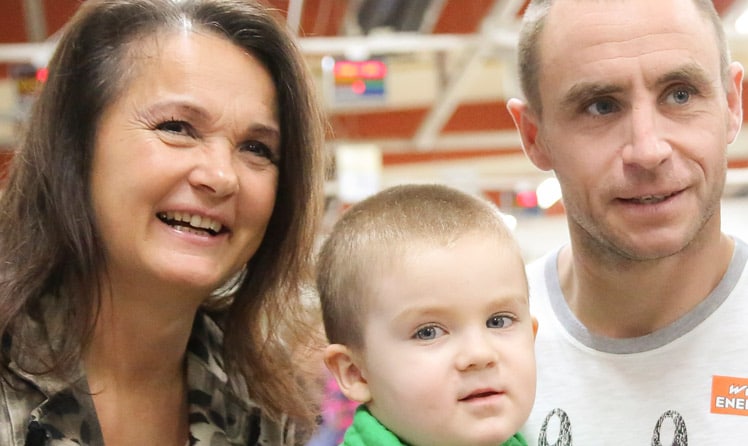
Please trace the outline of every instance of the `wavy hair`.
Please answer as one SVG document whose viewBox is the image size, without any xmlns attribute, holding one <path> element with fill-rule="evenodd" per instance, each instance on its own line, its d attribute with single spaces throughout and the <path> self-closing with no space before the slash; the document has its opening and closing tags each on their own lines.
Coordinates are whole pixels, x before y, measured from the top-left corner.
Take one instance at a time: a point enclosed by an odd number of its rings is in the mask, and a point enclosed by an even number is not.
<svg viewBox="0 0 748 446">
<path fill-rule="evenodd" d="M 21 314 L 34 313 L 42 296 L 53 295 L 70 329 L 49 372 L 59 372 L 80 361 L 82 350 L 89 341 L 99 297 L 99 272 L 107 264 L 91 203 L 91 170 L 94 141 L 101 114 L 125 90 L 130 79 L 138 74 L 129 50 L 142 39 L 190 26 L 194 29 L 222 36 L 257 58 L 271 74 L 277 92 L 282 150 L 275 206 L 262 243 L 248 263 L 246 274 L 230 296 L 205 300 L 225 328 L 224 353 L 227 367 L 244 375 L 251 397 L 274 419 L 286 414 L 301 421 L 311 421 L 312 408 L 296 373 L 290 350 L 294 341 L 281 337 L 289 335 L 301 340 L 305 314 L 299 291 L 311 281 L 310 262 L 323 200 L 323 118 L 305 62 L 293 38 L 273 11 L 253 0 L 89 0 L 84 2 L 65 28 L 49 66 L 49 76 L 35 104 L 18 151 L 12 163 L 6 189 L 0 201 L 0 332 L 5 343 L 12 337 L 12 344 L 29 342 L 19 337 Z M 7 348 L 0 351 L 0 363 L 7 367 L 10 353 Z"/>
</svg>

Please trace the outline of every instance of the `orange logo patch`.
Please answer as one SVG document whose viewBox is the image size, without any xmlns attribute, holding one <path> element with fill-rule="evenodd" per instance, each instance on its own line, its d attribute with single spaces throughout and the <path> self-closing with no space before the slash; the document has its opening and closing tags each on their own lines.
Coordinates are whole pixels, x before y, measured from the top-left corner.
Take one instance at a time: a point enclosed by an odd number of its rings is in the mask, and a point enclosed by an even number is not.
<svg viewBox="0 0 748 446">
<path fill-rule="evenodd" d="M 748 378 L 742 378 L 722 376 L 713 376 L 712 386 L 711 407 L 711 413 L 748 416 Z"/>
</svg>

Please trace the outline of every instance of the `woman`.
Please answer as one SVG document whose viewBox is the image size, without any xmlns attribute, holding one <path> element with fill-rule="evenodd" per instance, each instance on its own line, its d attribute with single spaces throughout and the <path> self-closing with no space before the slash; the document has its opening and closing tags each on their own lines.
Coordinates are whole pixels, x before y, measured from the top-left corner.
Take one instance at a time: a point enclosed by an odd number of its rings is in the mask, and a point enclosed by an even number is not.
<svg viewBox="0 0 748 446">
<path fill-rule="evenodd" d="M 2 334 L 0 400 L 8 406 L 0 411 L 0 444 L 136 444 L 181 445 L 292 444 L 296 432 L 310 425 L 312 409 L 290 351 L 307 332 L 298 291 L 305 285 L 322 197 L 322 119 L 302 57 L 281 22 L 252 0 L 87 0 L 68 24 L 49 66 L 50 75 L 36 103 L 0 205 L 0 330 Z"/>
</svg>

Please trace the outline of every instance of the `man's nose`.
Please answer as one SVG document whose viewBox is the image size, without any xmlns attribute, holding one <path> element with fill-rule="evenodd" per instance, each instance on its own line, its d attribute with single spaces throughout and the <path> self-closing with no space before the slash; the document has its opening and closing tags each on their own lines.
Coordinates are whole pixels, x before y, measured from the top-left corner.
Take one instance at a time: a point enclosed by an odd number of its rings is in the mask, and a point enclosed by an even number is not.
<svg viewBox="0 0 748 446">
<path fill-rule="evenodd" d="M 644 103 L 633 106 L 630 112 L 628 138 L 622 150 L 623 162 L 627 165 L 635 165 L 647 170 L 654 169 L 668 159 L 672 153 L 672 148 L 670 144 L 664 137 L 661 126 L 662 117 L 658 113 L 656 104 Z"/>
</svg>

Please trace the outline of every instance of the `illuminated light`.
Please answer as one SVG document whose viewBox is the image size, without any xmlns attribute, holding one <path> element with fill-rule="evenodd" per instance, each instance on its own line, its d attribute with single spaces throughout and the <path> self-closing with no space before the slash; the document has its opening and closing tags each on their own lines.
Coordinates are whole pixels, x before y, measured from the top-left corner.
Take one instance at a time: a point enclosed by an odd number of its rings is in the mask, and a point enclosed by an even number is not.
<svg viewBox="0 0 748 446">
<path fill-rule="evenodd" d="M 541 209 L 548 209 L 561 199 L 562 195 L 560 185 L 556 178 L 548 178 L 539 184 L 536 190 L 537 204 Z"/>
<path fill-rule="evenodd" d="M 321 65 L 323 70 L 326 71 L 330 71 L 334 70 L 335 64 L 336 63 L 334 58 L 330 56 L 325 56 L 322 58 Z"/>
<path fill-rule="evenodd" d="M 748 34 L 748 9 L 742 13 L 735 21 L 734 26 L 737 33 L 742 34 Z"/>
<path fill-rule="evenodd" d="M 353 79 L 357 78 L 372 79 L 381 79 L 385 77 L 387 72 L 386 64 L 378 60 L 370 60 L 366 61 L 337 61 L 334 65 L 334 74 L 336 78 L 343 79 Z"/>
<path fill-rule="evenodd" d="M 387 66 L 382 60 L 372 59 L 359 61 L 351 60 L 336 60 L 328 73 L 332 75 L 329 79 L 332 93 L 332 100 L 339 104 L 363 102 L 382 101 L 386 100 L 386 88 Z M 324 62 L 330 64 L 329 60 Z"/>
<path fill-rule="evenodd" d="M 360 67 L 360 76 L 364 78 L 371 79 L 381 79 L 386 76 L 387 68 L 385 64 L 381 61 L 377 60 L 371 60 L 362 63 Z"/>
<path fill-rule="evenodd" d="M 36 78 L 38 82 L 43 83 L 47 81 L 48 75 L 48 69 L 46 68 L 39 68 L 36 72 Z"/>
<path fill-rule="evenodd" d="M 351 88 L 355 94 L 364 94 L 366 91 L 366 83 L 361 80 L 357 80 L 352 83 Z"/>
<path fill-rule="evenodd" d="M 353 62 L 338 62 L 335 66 L 335 74 L 336 78 L 354 78 L 358 76 L 359 70 L 357 65 Z"/>
<path fill-rule="evenodd" d="M 538 203 L 538 199 L 535 191 L 531 190 L 523 190 L 516 193 L 516 199 L 517 205 L 523 208 L 532 208 L 537 207 Z"/>
</svg>

